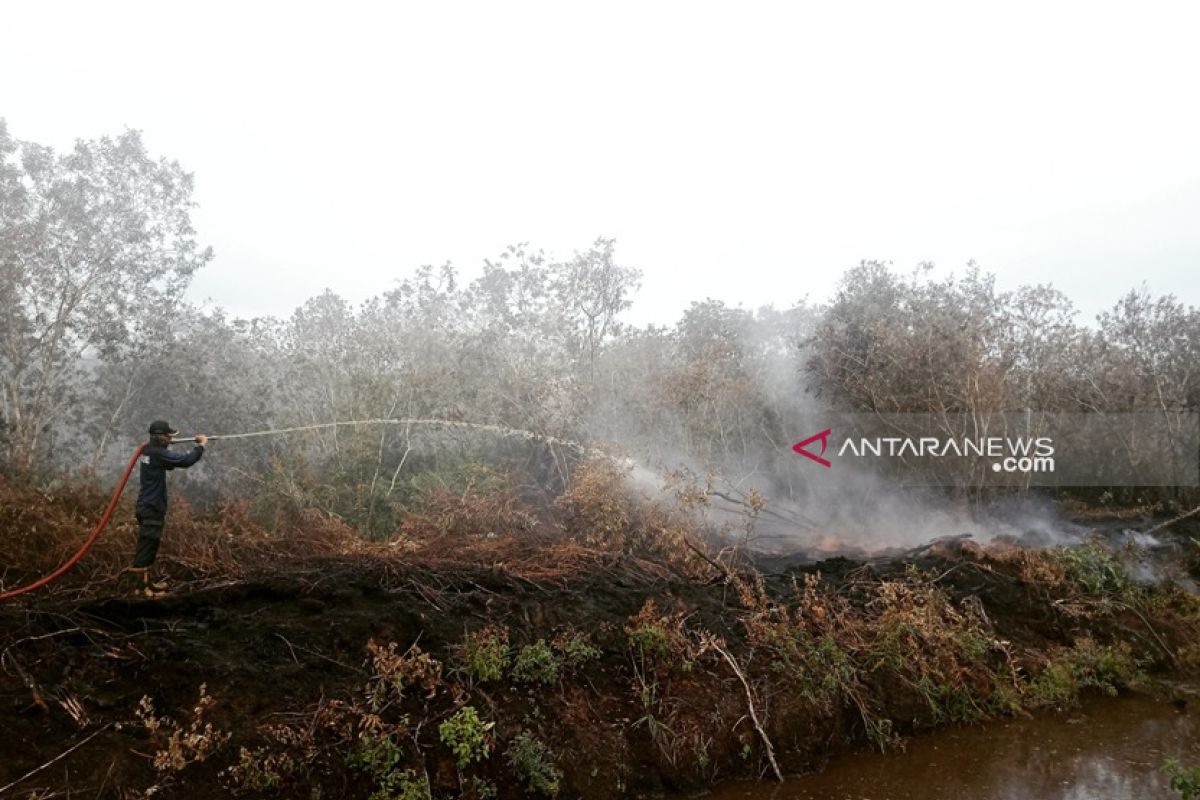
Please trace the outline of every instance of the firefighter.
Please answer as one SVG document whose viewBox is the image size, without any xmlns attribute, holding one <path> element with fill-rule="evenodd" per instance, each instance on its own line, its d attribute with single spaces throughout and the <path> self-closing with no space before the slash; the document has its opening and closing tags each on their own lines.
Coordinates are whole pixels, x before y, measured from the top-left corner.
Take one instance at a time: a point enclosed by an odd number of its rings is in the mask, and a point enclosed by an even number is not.
<svg viewBox="0 0 1200 800">
<path fill-rule="evenodd" d="M 178 468 L 187 468 L 195 464 L 202 458 L 208 438 L 202 434 L 195 435 L 195 446 L 187 453 L 177 453 L 169 450 L 173 437 L 178 434 L 166 421 L 156 420 L 149 425 L 150 438 L 143 450 L 140 460 L 140 488 L 135 507 L 135 512 L 138 525 L 138 535 L 134 561 L 130 571 L 134 579 L 134 589 L 136 593 L 149 597 L 161 596 L 168 588 L 165 582 L 153 580 L 151 574 L 164 530 L 168 505 L 166 472 Z"/>
</svg>

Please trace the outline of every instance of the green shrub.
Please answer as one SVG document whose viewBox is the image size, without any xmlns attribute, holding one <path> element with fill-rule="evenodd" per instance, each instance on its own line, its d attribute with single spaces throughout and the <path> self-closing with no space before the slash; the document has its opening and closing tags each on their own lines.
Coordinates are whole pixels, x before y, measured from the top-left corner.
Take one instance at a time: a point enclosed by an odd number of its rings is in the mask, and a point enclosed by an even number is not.
<svg viewBox="0 0 1200 800">
<path fill-rule="evenodd" d="M 542 638 L 535 643 L 522 648 L 513 666 L 512 674 L 515 679 L 524 683 L 530 683 L 539 682 L 546 685 L 554 684 L 559 678 L 561 665 L 560 660 Z"/>
<path fill-rule="evenodd" d="M 1100 545 L 1088 544 L 1077 547 L 1063 548 L 1051 551 L 1052 556 L 1064 567 L 1067 577 L 1090 594 L 1113 594 L 1123 596 L 1131 594 L 1134 588 L 1121 564 L 1111 552 Z"/>
<path fill-rule="evenodd" d="M 670 653 L 671 647 L 671 639 L 666 629 L 659 625 L 651 624 L 644 624 L 630 631 L 628 635 L 631 647 L 635 648 L 643 655 L 653 655 L 664 657 Z"/>
<path fill-rule="evenodd" d="M 1092 639 L 1084 637 L 1080 639 L 1068 654 L 1068 663 L 1081 688 L 1095 688 L 1115 697 L 1119 689 L 1129 686 L 1137 681 L 1141 676 L 1137 663 L 1128 644 L 1120 641 L 1116 646 L 1100 646 Z"/>
<path fill-rule="evenodd" d="M 400 769 L 404 754 L 391 736 L 364 733 L 360 738 L 357 747 L 351 752 L 348 761 L 351 766 L 371 776 L 377 786 L 376 791 L 369 796 L 369 800 L 430 800 L 429 778 L 423 775 L 419 777 L 412 769 Z"/>
<path fill-rule="evenodd" d="M 551 759 L 549 749 L 527 731 L 523 731 L 511 742 L 506 754 L 507 761 L 519 779 L 523 781 L 530 792 L 538 793 L 550 797 L 557 797 L 563 773 Z"/>
<path fill-rule="evenodd" d="M 1029 704 L 1034 707 L 1060 706 L 1072 703 L 1083 689 L 1093 688 L 1114 696 L 1119 690 L 1137 682 L 1142 676 L 1128 644 L 1122 642 L 1114 646 L 1103 646 L 1084 636 L 1071 649 L 1064 651 L 1030 682 L 1026 691 Z"/>
<path fill-rule="evenodd" d="M 828 634 L 816 639 L 801 630 L 780 625 L 767 628 L 765 634 L 777 657 L 771 665 L 775 671 L 788 675 L 796 682 L 801 695 L 826 713 L 831 713 L 854 688 L 857 673 L 848 653 L 842 648 L 834 637 Z"/>
<path fill-rule="evenodd" d="M 1170 779 L 1170 788 L 1178 792 L 1183 800 L 1200 800 L 1200 766 L 1192 767 L 1184 767 L 1177 759 L 1171 758 L 1164 763 L 1163 770 Z"/>
<path fill-rule="evenodd" d="M 397 778 L 392 786 L 372 795 L 368 800 L 431 800 L 432 797 L 428 777 L 424 775 L 418 776 L 411 770 L 404 770 Z"/>
<path fill-rule="evenodd" d="M 590 662 L 600 659 L 602 654 L 600 650 L 591 644 L 590 637 L 586 634 L 575 631 L 561 634 L 554 639 L 552 646 L 560 656 L 565 665 L 571 669 L 578 669 Z"/>
<path fill-rule="evenodd" d="M 496 786 L 492 782 L 474 775 L 469 783 L 470 791 L 469 795 L 479 800 L 496 800 L 498 796 L 498 791 Z"/>
<path fill-rule="evenodd" d="M 1074 676 L 1068 665 L 1062 662 L 1050 662 L 1030 683 L 1026 691 L 1029 705 L 1033 707 L 1052 707 L 1066 705 L 1074 700 L 1079 690 Z"/>
<path fill-rule="evenodd" d="M 470 676 L 476 680 L 483 682 L 500 680 L 510 661 L 510 650 L 507 629 L 488 627 L 467 635 L 464 646 L 465 669 Z"/>
<path fill-rule="evenodd" d="M 350 765 L 375 777 L 390 774 L 403 761 L 403 754 L 400 748 L 390 736 L 376 735 L 368 732 L 362 734 L 355 748 L 348 758 Z"/>
<path fill-rule="evenodd" d="M 487 734 L 494 727 L 494 723 L 483 723 L 473 706 L 465 706 L 454 715 L 439 726 L 439 734 L 442 742 L 453 751 L 459 769 L 464 769 L 473 761 L 481 761 L 490 755 L 490 747 L 487 740 Z"/>
</svg>

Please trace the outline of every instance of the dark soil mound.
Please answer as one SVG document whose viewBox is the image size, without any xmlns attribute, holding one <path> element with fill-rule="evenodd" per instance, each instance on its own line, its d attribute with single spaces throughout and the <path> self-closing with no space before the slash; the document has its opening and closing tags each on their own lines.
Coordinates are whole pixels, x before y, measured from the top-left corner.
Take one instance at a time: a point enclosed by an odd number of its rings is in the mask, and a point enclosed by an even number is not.
<svg viewBox="0 0 1200 800">
<path fill-rule="evenodd" d="M 498 568 L 427 569 L 334 558 L 270 574 L 201 584 L 159 600 L 53 598 L 0 607 L 0 708 L 6 734 L 0 748 L 0 787 L 52 761 L 12 791 L 69 790 L 91 797 L 122 797 L 154 787 L 159 797 L 210 797 L 236 792 L 262 796 L 418 797 L 428 788 L 434 796 L 621 796 L 700 787 L 720 778 L 812 769 L 831 753 L 865 740 L 884 746 L 922 727 L 1072 702 L 1081 690 L 1124 688 L 1142 667 L 1175 667 L 1195 654 L 1196 605 L 1189 595 L 1161 589 L 1150 598 L 1128 584 L 1083 588 L 1070 562 L 1018 549 L 992 554 L 960 541 L 895 562 L 868 565 L 844 559 L 790 567 L 768 574 L 718 575 L 705 583 L 614 556 L 553 583 L 539 583 Z M 475 738 L 457 739 L 448 722 L 472 727 L 468 708 L 479 717 Z"/>
</svg>

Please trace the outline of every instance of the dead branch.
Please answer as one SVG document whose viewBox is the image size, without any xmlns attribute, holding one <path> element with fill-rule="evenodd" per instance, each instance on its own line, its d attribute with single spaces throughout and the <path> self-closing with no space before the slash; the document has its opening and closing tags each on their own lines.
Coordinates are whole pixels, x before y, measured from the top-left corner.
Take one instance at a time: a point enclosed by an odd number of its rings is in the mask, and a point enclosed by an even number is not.
<svg viewBox="0 0 1200 800">
<path fill-rule="evenodd" d="M 685 540 L 684 544 L 697 555 L 720 572 L 727 581 L 731 578 L 730 572 L 722 565 L 712 559 L 689 541 Z"/>
<path fill-rule="evenodd" d="M 64 758 L 68 755 L 81 747 L 112 726 L 110 722 L 54 758 L 38 767 L 12 782 L 0 788 L 0 794 L 2 794 L 30 777 L 38 773 Z"/>
<path fill-rule="evenodd" d="M 756 730 L 764 745 L 771 766 L 778 781 L 782 782 L 784 780 L 775 758 L 773 745 L 760 722 L 755 708 L 753 694 L 743 672 L 734 658 L 720 643 L 716 637 L 710 635 L 705 637 L 706 643 L 722 656 L 729 665 L 743 685 L 746 694 L 749 714 Z"/>
</svg>

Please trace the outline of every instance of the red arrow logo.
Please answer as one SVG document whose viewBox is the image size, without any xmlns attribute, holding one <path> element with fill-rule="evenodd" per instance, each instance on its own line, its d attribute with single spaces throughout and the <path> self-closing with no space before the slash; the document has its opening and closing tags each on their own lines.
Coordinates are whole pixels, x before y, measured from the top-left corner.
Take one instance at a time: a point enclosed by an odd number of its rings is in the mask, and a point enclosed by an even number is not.
<svg viewBox="0 0 1200 800">
<path fill-rule="evenodd" d="M 831 433 L 831 429 L 827 429 L 822 432 L 808 438 L 795 444 L 792 449 L 796 452 L 813 460 L 827 468 L 831 468 L 831 462 L 822 457 L 825 453 L 827 448 L 827 440 Z M 821 444 L 820 455 L 815 454 L 805 449 L 806 446 L 820 439 Z"/>
</svg>

